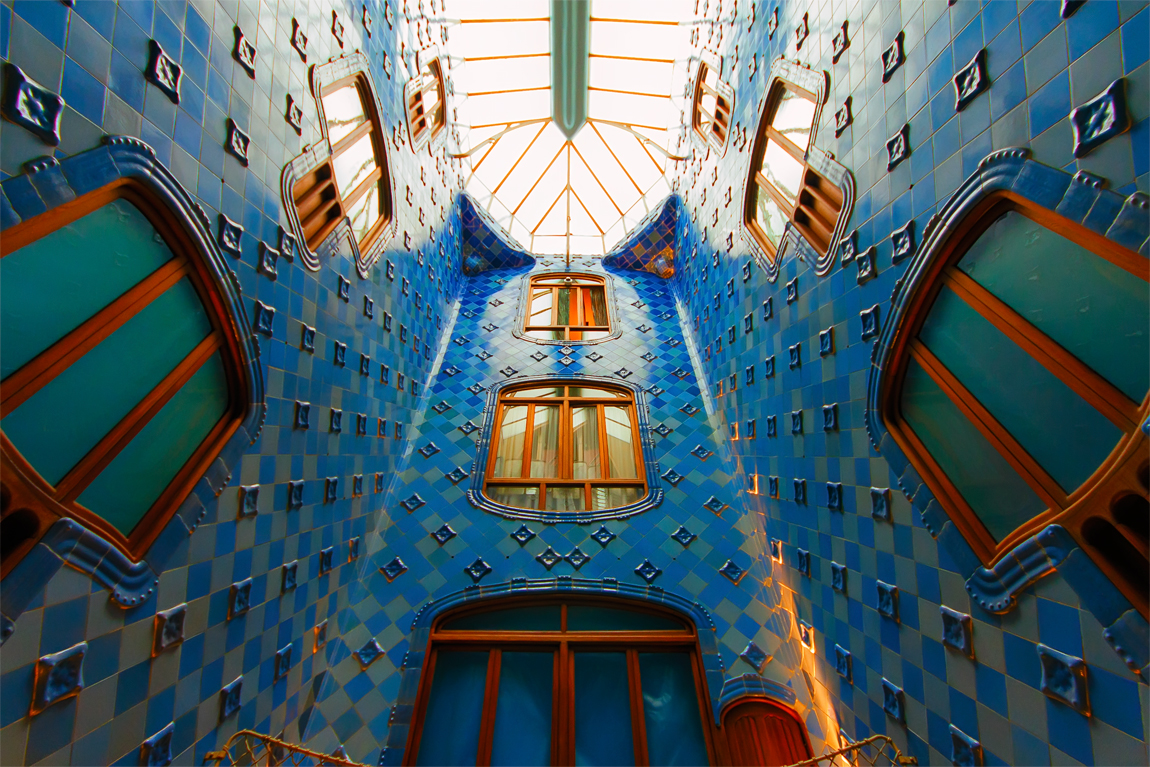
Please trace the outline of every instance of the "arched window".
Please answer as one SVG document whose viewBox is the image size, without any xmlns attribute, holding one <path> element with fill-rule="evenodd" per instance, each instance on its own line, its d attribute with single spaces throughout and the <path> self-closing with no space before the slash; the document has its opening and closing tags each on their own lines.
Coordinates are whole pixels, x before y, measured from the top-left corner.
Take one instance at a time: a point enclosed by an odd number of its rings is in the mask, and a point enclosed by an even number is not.
<svg viewBox="0 0 1150 767">
<path fill-rule="evenodd" d="M 445 91 L 441 62 L 438 57 L 427 57 L 422 65 L 418 76 L 411 79 L 405 90 L 405 97 L 408 127 L 413 149 L 418 148 L 437 135 L 443 128 L 446 120 L 444 95 Z"/>
<path fill-rule="evenodd" d="M 733 90 L 719 79 L 720 75 L 718 64 L 714 57 L 700 62 L 696 75 L 694 96 L 692 106 L 692 123 L 697 136 L 705 142 L 710 141 L 720 148 L 725 146 L 730 125 L 730 120 L 733 107 Z"/>
<path fill-rule="evenodd" d="M 552 274 L 534 275 L 529 281 L 529 296 L 524 329 L 524 334 L 529 338 L 544 341 L 591 341 L 605 339 L 612 333 L 606 295 L 605 278 L 582 274 Z"/>
<path fill-rule="evenodd" d="M 791 222 L 821 257 L 828 252 L 844 202 L 843 192 L 839 185 L 829 180 L 808 163 L 815 131 L 819 100 L 818 95 L 778 76 L 769 93 L 754 143 L 744 209 L 745 225 L 772 262 L 780 248 L 787 222 Z"/>
<path fill-rule="evenodd" d="M 570 600 L 558 601 L 518 601 L 448 614 L 433 626 L 405 758 L 409 765 L 585 764 L 590 765 L 706 765 L 716 762 L 704 678 L 694 626 L 670 613 L 620 601 Z"/>
<path fill-rule="evenodd" d="M 998 193 L 982 203 L 922 277 L 924 286 L 894 342 L 882 397 L 882 414 L 891 434 L 981 560 L 989 565 L 1049 523 L 1065 527 L 1135 606 L 1146 615 L 1150 580 L 1147 487 L 1147 436 L 1139 429 L 1150 411 L 1150 300 L 1147 259 L 1083 227 L 1010 193 Z"/>
<path fill-rule="evenodd" d="M 367 79 L 361 72 L 321 86 L 318 100 L 327 138 L 331 149 L 330 158 L 293 183 L 292 195 L 302 230 L 309 248 L 316 250 L 345 217 L 349 219 L 352 233 L 361 251 L 366 251 L 385 229 L 392 216 L 391 184 L 388 175 L 384 136 Z"/>
<path fill-rule="evenodd" d="M 135 181 L 122 180 L 5 230 L 0 248 L 0 320 L 5 335 L 0 351 L 3 504 L 2 521 L 3 570 L 5 575 L 59 517 L 73 517 L 138 561 L 238 427 L 248 403 L 237 341 L 210 273 L 182 224 Z"/>
<path fill-rule="evenodd" d="M 561 380 L 527 383 L 500 391 L 484 486 L 485 496 L 498 503 L 520 509 L 559 511 L 605 510 L 626 506 L 645 498 L 648 489 L 633 394 L 627 389 L 597 383 L 589 384 Z"/>
<path fill-rule="evenodd" d="M 804 725 L 794 710 L 776 702 L 760 698 L 750 698 L 740 700 L 723 712 L 722 727 L 730 753 L 730 764 L 760 767 L 781 767 L 801 762 L 813 756 L 808 734 Z"/>
</svg>

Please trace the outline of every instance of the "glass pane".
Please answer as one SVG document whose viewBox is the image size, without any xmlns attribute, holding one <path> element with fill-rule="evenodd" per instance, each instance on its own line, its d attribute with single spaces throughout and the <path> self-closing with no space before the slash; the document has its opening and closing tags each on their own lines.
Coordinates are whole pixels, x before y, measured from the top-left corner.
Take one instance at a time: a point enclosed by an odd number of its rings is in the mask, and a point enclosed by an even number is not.
<svg viewBox="0 0 1150 767">
<path fill-rule="evenodd" d="M 489 485 L 486 489 L 487 495 L 494 501 L 511 507 L 534 510 L 538 508 L 539 488 L 535 486 L 521 486 Z"/>
<path fill-rule="evenodd" d="M 630 408 L 615 406 L 606 406 L 604 409 L 610 477 L 630 479 L 638 478 L 634 451 L 633 447 Z"/>
<path fill-rule="evenodd" d="M 625 608 L 607 607 L 596 605 L 568 605 L 567 628 L 568 632 L 595 631 L 684 631 L 683 626 L 672 619 L 659 615 Z"/>
<path fill-rule="evenodd" d="M 575 314 L 572 310 L 571 303 L 571 289 L 565 287 L 558 289 L 557 318 L 556 324 L 561 325 L 569 325 L 573 323 Z"/>
<path fill-rule="evenodd" d="M 55 484 L 191 352 L 212 330 L 201 301 L 189 279 L 183 278 L 4 418 L 1 425 L 6 436 L 49 484 Z M 5 345 L 10 334 L 4 329 Z"/>
<path fill-rule="evenodd" d="M 574 659 L 575 764 L 593 766 L 635 765 L 634 757 L 627 663 L 625 653 L 592 653 L 576 652 Z"/>
<path fill-rule="evenodd" d="M 639 653 L 640 677 L 649 762 L 654 767 L 677 765 L 689 766 L 709 764 L 709 760 L 700 718 L 700 709 L 690 653 Z"/>
<path fill-rule="evenodd" d="M 561 631 L 560 605 L 545 605 L 543 606 L 517 607 L 479 612 L 466 615 L 447 621 L 440 627 L 444 630 L 491 631 L 497 630 L 516 631 Z"/>
<path fill-rule="evenodd" d="M 603 510 L 617 508 L 639 501 L 643 495 L 643 488 L 635 486 L 626 486 L 622 487 L 591 487 L 592 510 Z"/>
<path fill-rule="evenodd" d="M 606 326 L 608 322 L 604 288 L 599 287 L 583 288 L 583 290 L 588 299 L 589 307 L 585 309 L 585 314 L 587 318 L 585 325 L 602 326 Z"/>
<path fill-rule="evenodd" d="M 491 758 L 491 767 L 533 767 L 550 764 L 552 713 L 552 694 L 554 667 L 554 655 L 550 652 L 505 652 L 501 653 L 500 676 Z"/>
<path fill-rule="evenodd" d="M 508 395 L 517 398 L 555 398 L 563 396 L 563 387 L 548 387 L 546 388 L 535 388 L 518 390 Z"/>
<path fill-rule="evenodd" d="M 922 340 L 947 368 L 1068 493 L 1082 484 L 1105 459 L 1123 435 L 1119 429 L 950 290 L 941 290 L 919 335 Z M 1065 435 L 1073 435 L 1073 446 L 1066 444 Z"/>
<path fill-rule="evenodd" d="M 0 346 L 0 378 L 7 377 L 172 258 L 173 253 L 140 210 L 125 200 L 116 200 L 0 259 L 0 325 L 3 329 L 3 342 Z M 52 299 L 46 302 L 44 293 L 32 286 L 51 287 Z"/>
<path fill-rule="evenodd" d="M 223 416 L 228 406 L 228 386 L 221 356 L 217 351 L 77 498 L 78 503 L 99 515 L 127 535 L 144 516 Z"/>
<path fill-rule="evenodd" d="M 793 201 L 797 196 L 801 184 L 803 165 L 772 139 L 767 139 L 761 169 L 762 174 L 777 189 Z"/>
<path fill-rule="evenodd" d="M 493 477 L 522 477 L 524 445 L 526 429 L 527 405 L 505 407 L 503 411 L 503 420 L 496 452 Z"/>
<path fill-rule="evenodd" d="M 1150 387 L 1150 291 L 1145 281 L 1015 211 L 1003 215 L 979 238 L 958 264 L 959 268 L 1139 404 Z"/>
<path fill-rule="evenodd" d="M 569 389 L 571 397 L 592 398 L 605 398 L 616 399 L 627 396 L 617 391 L 586 387 L 573 387 Z"/>
<path fill-rule="evenodd" d="M 366 133 L 352 144 L 349 148 L 333 158 L 333 165 L 339 194 L 344 198 L 370 175 L 376 168 L 376 163 L 371 133 Z"/>
<path fill-rule="evenodd" d="M 477 760 L 479 732 L 483 708 L 489 652 L 455 652 L 439 650 L 437 654 L 431 690 L 426 708 L 425 725 L 420 741 L 416 764 L 437 767 L 452 765 L 475 765 Z"/>
<path fill-rule="evenodd" d="M 811 127 L 815 110 L 815 103 L 787 89 L 783 88 L 771 125 L 796 145 L 800 149 L 805 151 L 808 147 Z"/>
<path fill-rule="evenodd" d="M 534 421 L 532 436 L 530 477 L 558 477 L 559 417 L 560 408 L 556 406 L 535 406 Z"/>
<path fill-rule="evenodd" d="M 597 407 L 574 407 L 572 411 L 572 446 L 573 478 L 578 479 L 597 478 L 601 477 Z"/>
<path fill-rule="evenodd" d="M 551 325 L 552 293 L 550 288 L 534 289 L 532 296 L 530 312 L 529 325 Z"/>
<path fill-rule="evenodd" d="M 788 219 L 786 215 L 769 194 L 761 188 L 756 191 L 756 200 L 755 219 L 763 233 L 775 248 L 777 250 L 784 234 Z"/>
<path fill-rule="evenodd" d="M 547 488 L 547 509 L 551 511 L 580 511 L 585 509 L 585 489 L 581 486 L 574 487 L 552 486 Z"/>
<path fill-rule="evenodd" d="M 582 340 L 589 341 L 607 338 L 610 334 L 606 331 L 581 331 L 581 338 L 576 338 L 573 333 L 573 337 L 572 340 Z"/>
<path fill-rule="evenodd" d="M 380 217 L 380 189 L 378 184 L 369 188 L 352 206 L 348 211 L 348 215 L 354 235 L 358 243 L 362 241 Z"/>
<path fill-rule="evenodd" d="M 357 87 L 353 83 L 321 97 L 327 124 L 330 143 L 334 146 L 341 139 L 352 132 L 358 125 L 364 121 L 364 113 L 362 101 Z"/>
<path fill-rule="evenodd" d="M 563 340 L 563 330 L 529 330 L 523 334 L 529 338 L 541 340 Z"/>
<path fill-rule="evenodd" d="M 1000 540 L 1019 526 L 1046 509 L 1046 505 L 961 412 L 918 363 L 912 360 L 908 364 L 902 394 L 901 408 L 903 417 L 927 450 L 996 540 Z"/>
</svg>

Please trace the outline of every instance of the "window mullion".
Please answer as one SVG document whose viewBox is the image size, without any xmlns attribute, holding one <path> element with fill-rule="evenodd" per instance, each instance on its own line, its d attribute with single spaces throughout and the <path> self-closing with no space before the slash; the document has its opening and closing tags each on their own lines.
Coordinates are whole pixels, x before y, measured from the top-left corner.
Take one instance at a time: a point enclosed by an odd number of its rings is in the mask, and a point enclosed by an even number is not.
<svg viewBox="0 0 1150 767">
<path fill-rule="evenodd" d="M 489 651 L 489 656 L 478 742 L 476 765 L 482 767 L 490 765 L 493 741 L 493 733 L 497 704 L 501 659 L 501 649 L 495 648 Z"/>
<path fill-rule="evenodd" d="M 606 429 L 605 406 L 598 403 L 595 407 L 598 426 L 599 449 L 600 463 L 600 479 L 610 479 L 608 444 L 608 439 Z"/>
<path fill-rule="evenodd" d="M 630 695 L 630 704 L 635 761 L 636 767 L 644 767 L 649 764 L 649 760 L 646 737 L 643 703 L 638 656 L 638 651 L 634 649 L 627 649 L 626 653 L 628 669 L 628 679 Z"/>
<path fill-rule="evenodd" d="M 530 477 L 530 461 L 533 437 L 534 412 L 536 405 L 532 403 L 527 405 L 523 453 L 523 458 L 520 477 L 525 478 Z"/>
</svg>

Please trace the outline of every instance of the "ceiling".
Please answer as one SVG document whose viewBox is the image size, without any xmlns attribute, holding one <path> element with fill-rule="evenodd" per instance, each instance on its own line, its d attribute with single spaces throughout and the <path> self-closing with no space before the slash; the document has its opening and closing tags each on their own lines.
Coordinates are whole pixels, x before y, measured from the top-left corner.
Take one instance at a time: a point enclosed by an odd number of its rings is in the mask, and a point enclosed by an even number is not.
<svg viewBox="0 0 1150 767">
<path fill-rule="evenodd" d="M 549 0 L 446 0 L 446 17 L 450 26 L 447 46 L 454 84 L 453 118 L 459 137 L 458 153 L 467 155 L 466 192 L 531 253 L 550 255 L 603 255 L 671 192 L 667 174 L 674 162 L 668 158 L 682 134 L 685 109 L 683 92 L 691 53 L 689 20 L 693 15 L 693 0 L 590 0 L 589 56 L 581 61 L 556 57 L 555 80 L 560 86 L 587 82 L 585 123 L 579 108 L 573 126 L 570 112 L 560 115 L 563 131 L 553 118 L 553 94 L 569 104 L 581 94 L 553 93 L 551 7 Z M 571 71 L 582 63 L 587 71 Z"/>
</svg>

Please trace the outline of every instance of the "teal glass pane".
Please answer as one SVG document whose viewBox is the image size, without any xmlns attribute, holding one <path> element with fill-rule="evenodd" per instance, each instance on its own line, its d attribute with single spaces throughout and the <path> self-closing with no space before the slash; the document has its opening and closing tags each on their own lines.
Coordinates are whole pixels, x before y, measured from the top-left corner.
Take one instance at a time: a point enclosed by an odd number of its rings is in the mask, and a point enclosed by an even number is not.
<svg viewBox="0 0 1150 767">
<path fill-rule="evenodd" d="M 453 652 L 440 650 L 437 654 L 433 680 L 426 711 L 416 764 L 437 767 L 475 765 L 477 760 L 479 732 L 482 716 L 489 652 Z"/>
<path fill-rule="evenodd" d="M 547 605 L 545 606 L 515 607 L 501 610 L 492 610 L 465 615 L 443 622 L 441 630 L 494 631 L 498 630 L 511 631 L 560 631 L 560 605 Z"/>
<path fill-rule="evenodd" d="M 908 364 L 902 392 L 901 408 L 903 417 L 936 462 L 995 539 L 1000 540 L 1025 522 L 1046 510 L 1046 505 L 957 407 L 917 362 L 910 360 Z"/>
<path fill-rule="evenodd" d="M 641 685 L 649 762 L 652 767 L 693 766 L 709 764 L 704 735 L 700 719 L 700 711 L 690 655 L 686 653 L 639 653 Z"/>
<path fill-rule="evenodd" d="M 1138 404 L 1150 388 L 1150 289 L 1147 282 L 1013 210 L 995 221 L 959 262 L 959 268 L 1067 350 L 1105 378 Z"/>
<path fill-rule="evenodd" d="M 918 336 L 943 364 L 1068 493 L 1080 486 L 1106 458 L 1123 435 L 1121 431 L 1053 374 L 979 314 L 954 292 L 944 289 L 940 293 Z"/>
<path fill-rule="evenodd" d="M 608 767 L 635 764 L 626 655 L 622 652 L 602 652 L 598 653 L 574 653 L 575 764 L 578 766 Z"/>
<path fill-rule="evenodd" d="M 0 325 L 4 330 L 3 343 L 0 347 L 0 378 L 7 377 L 113 301 L 173 257 L 173 253 L 141 212 L 127 200 L 116 200 L 0 259 Z"/>
<path fill-rule="evenodd" d="M 607 607 L 595 605 L 568 605 L 567 631 L 658 631 L 662 630 L 683 631 L 685 627 L 670 618 L 645 612 L 633 611 L 623 608 Z"/>
<path fill-rule="evenodd" d="M 493 734 L 491 767 L 533 767 L 550 764 L 554 657 L 552 652 L 505 652 L 501 653 L 499 686 Z"/>
<path fill-rule="evenodd" d="M 170 483 L 224 414 L 228 404 L 228 387 L 221 356 L 217 351 L 188 381 L 78 497 L 79 503 L 106 520 L 127 536 Z"/>
<path fill-rule="evenodd" d="M 0 427 L 26 459 L 49 484 L 55 484 L 212 331 L 202 303 L 189 280 L 185 277 L 28 399 L 0 422 Z M 5 343 L 11 334 L 4 328 Z"/>
</svg>

